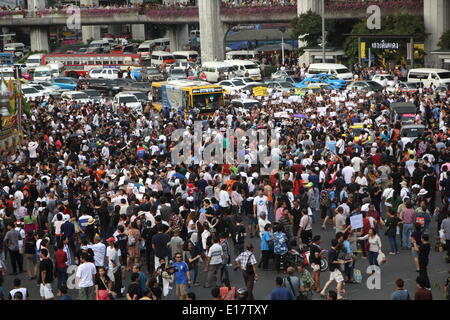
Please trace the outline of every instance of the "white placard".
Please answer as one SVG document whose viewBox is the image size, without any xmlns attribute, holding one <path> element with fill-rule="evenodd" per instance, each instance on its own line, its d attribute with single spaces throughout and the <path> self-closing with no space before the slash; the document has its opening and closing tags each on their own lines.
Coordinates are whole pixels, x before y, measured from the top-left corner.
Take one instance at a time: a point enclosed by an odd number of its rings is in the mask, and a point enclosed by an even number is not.
<svg viewBox="0 0 450 320">
<path fill-rule="evenodd" d="M 358 214 L 350 217 L 350 221 L 352 229 L 353 230 L 364 227 L 363 226 L 363 216 L 362 214 Z"/>
</svg>

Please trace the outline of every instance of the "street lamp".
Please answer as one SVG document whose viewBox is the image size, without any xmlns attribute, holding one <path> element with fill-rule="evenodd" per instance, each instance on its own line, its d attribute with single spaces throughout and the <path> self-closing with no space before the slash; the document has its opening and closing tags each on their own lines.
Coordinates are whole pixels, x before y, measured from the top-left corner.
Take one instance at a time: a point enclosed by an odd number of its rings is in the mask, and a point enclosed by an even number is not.
<svg viewBox="0 0 450 320">
<path fill-rule="evenodd" d="M 282 34 L 282 44 L 281 42 L 282 46 L 282 64 L 284 67 L 285 62 L 285 58 L 284 43 L 284 33 L 286 30 L 286 28 L 284 27 L 280 27 L 279 30 Z"/>
</svg>

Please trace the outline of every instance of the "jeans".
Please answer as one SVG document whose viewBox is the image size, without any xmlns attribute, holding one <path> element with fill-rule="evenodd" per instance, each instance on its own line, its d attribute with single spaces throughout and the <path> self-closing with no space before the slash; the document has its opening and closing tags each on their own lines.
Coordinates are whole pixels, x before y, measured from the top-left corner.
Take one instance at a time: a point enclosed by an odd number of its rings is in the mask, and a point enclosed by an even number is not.
<svg viewBox="0 0 450 320">
<path fill-rule="evenodd" d="M 12 250 L 8 249 L 10 256 L 12 268 L 14 273 L 17 273 L 17 264 L 19 267 L 19 272 L 22 272 L 23 270 L 23 258 L 22 258 L 20 253 L 19 250 Z"/>
<path fill-rule="evenodd" d="M 427 265 L 421 264 L 419 264 L 419 277 L 421 277 L 424 281 L 426 289 L 427 288 L 431 288 L 431 286 L 427 272 Z"/>
<path fill-rule="evenodd" d="M 58 268 L 56 269 L 57 273 L 57 288 L 60 289 L 62 285 L 63 286 L 66 286 L 67 282 L 68 275 L 67 274 L 67 267 L 65 268 Z"/>
<path fill-rule="evenodd" d="M 274 211 L 274 204 L 271 200 L 270 202 L 267 202 L 268 213 L 267 214 L 267 218 L 272 224 L 275 220 Z"/>
<path fill-rule="evenodd" d="M 261 250 L 262 256 L 261 261 L 260 261 L 259 265 L 260 267 L 262 263 L 262 269 L 266 270 L 268 269 L 268 265 L 271 251 L 267 250 L 263 250 L 262 252 Z"/>
<path fill-rule="evenodd" d="M 353 262 L 345 263 L 344 268 L 345 275 L 349 278 L 347 279 L 353 279 L 353 274 L 355 266 L 355 260 L 351 261 Z"/>
<path fill-rule="evenodd" d="M 368 251 L 368 255 L 369 265 L 377 265 L 378 267 L 378 260 L 377 262 L 378 252 L 376 252 Z"/>
<path fill-rule="evenodd" d="M 391 252 L 395 252 L 394 253 L 398 252 L 398 248 L 396 240 L 396 236 L 395 235 L 393 236 L 388 236 L 389 241 L 391 249 Z"/>
<path fill-rule="evenodd" d="M 121 292 L 122 284 L 122 274 L 120 266 L 114 274 L 114 285 L 113 290 L 118 296 L 122 296 Z"/>
<path fill-rule="evenodd" d="M 190 272 L 191 283 L 194 284 L 196 283 L 198 275 L 198 266 L 194 267 L 192 270 L 188 271 Z"/>
<path fill-rule="evenodd" d="M 411 244 L 411 235 L 413 228 L 413 224 L 403 224 L 402 243 L 402 247 L 410 249 L 412 245 Z"/>
</svg>

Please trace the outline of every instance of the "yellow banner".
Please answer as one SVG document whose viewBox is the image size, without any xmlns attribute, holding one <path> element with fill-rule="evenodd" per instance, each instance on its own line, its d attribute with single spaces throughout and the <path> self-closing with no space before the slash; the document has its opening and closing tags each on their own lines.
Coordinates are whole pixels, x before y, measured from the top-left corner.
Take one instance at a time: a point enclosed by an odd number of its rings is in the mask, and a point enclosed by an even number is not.
<svg viewBox="0 0 450 320">
<path fill-rule="evenodd" d="M 360 57 L 361 59 L 365 59 L 366 57 L 366 44 L 365 42 L 361 42 L 360 45 Z"/>
<path fill-rule="evenodd" d="M 253 88 L 253 92 L 254 96 L 267 96 L 268 94 L 267 88 L 265 87 L 259 86 L 261 87 L 255 87 Z"/>
</svg>

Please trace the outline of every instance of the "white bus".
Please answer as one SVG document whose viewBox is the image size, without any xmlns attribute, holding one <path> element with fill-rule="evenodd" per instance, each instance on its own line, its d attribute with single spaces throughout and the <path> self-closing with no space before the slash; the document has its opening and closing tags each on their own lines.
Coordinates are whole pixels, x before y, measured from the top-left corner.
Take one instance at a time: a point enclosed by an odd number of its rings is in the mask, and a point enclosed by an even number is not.
<svg viewBox="0 0 450 320">
<path fill-rule="evenodd" d="M 229 71 L 237 71 L 237 68 L 233 65 L 229 63 L 225 62 L 220 62 L 214 61 L 216 62 L 204 62 L 202 65 L 202 72 L 204 75 L 204 79 L 201 80 L 205 80 L 209 82 L 218 82 L 220 73 L 223 72 L 225 76 L 227 76 Z"/>
<path fill-rule="evenodd" d="M 151 55 L 151 65 L 154 66 L 170 66 L 176 63 L 176 61 L 174 57 L 171 53 L 163 51 L 153 51 Z"/>
<path fill-rule="evenodd" d="M 142 57 L 149 57 L 152 51 L 155 50 L 163 50 L 168 47 L 170 46 L 170 40 L 167 38 L 157 38 L 159 39 L 147 40 L 145 41 L 140 44 L 138 48 L 137 53 L 138 54 Z"/>
<path fill-rule="evenodd" d="M 261 79 L 261 71 L 259 67 L 255 62 L 248 60 L 225 60 L 225 62 L 229 63 L 237 68 L 237 76 L 244 77 L 249 77 L 256 81 L 262 80 Z"/>
<path fill-rule="evenodd" d="M 177 62 L 197 62 L 198 56 L 198 52 L 196 51 L 176 51 L 172 53 Z"/>
<path fill-rule="evenodd" d="M 308 77 L 310 75 L 323 73 L 327 74 L 331 74 L 342 80 L 348 81 L 352 81 L 353 79 L 353 75 L 349 69 L 344 65 L 340 64 L 324 63 L 312 63 L 314 64 L 310 64 L 307 73 Z"/>
<path fill-rule="evenodd" d="M 442 85 L 446 85 L 450 83 L 450 71 L 444 69 L 422 68 L 415 69 L 411 69 L 408 74 L 408 82 L 417 83 L 422 83 L 424 87 L 429 87 L 432 82 L 436 87 Z"/>
<path fill-rule="evenodd" d="M 239 50 L 237 51 L 230 51 L 226 53 L 226 59 L 229 60 L 252 60 L 256 59 L 257 51 L 249 50 Z"/>
</svg>

